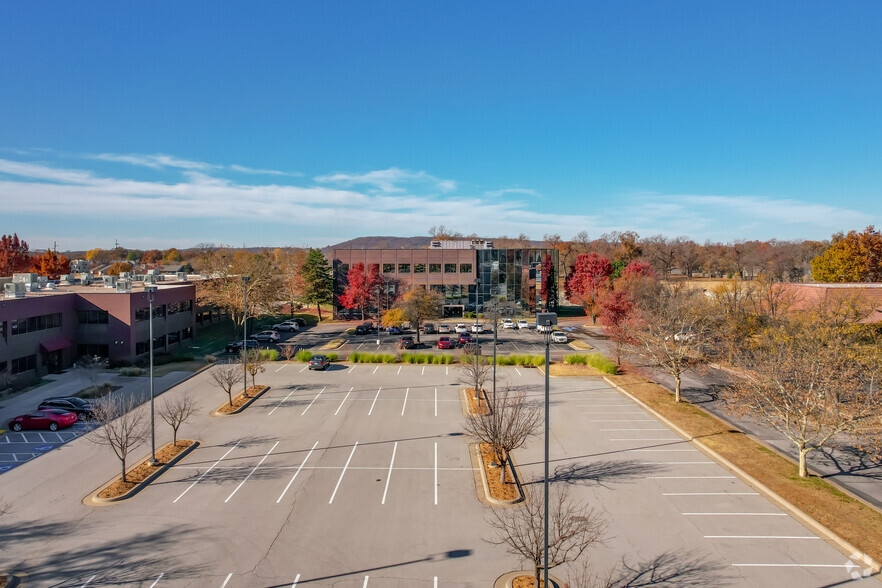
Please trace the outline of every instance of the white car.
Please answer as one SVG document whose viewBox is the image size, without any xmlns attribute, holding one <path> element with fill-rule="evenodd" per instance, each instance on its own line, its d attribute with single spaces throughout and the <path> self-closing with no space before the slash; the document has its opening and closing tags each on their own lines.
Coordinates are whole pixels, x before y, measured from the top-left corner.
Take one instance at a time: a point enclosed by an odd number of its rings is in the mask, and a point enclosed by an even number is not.
<svg viewBox="0 0 882 588">
<path fill-rule="evenodd" d="M 281 323 L 273 325 L 271 330 L 278 331 L 291 331 L 291 332 L 299 330 L 299 326 L 296 322 L 292 321 L 286 321 Z"/>
<path fill-rule="evenodd" d="M 509 329 L 516 328 L 516 325 L 513 320 L 509 318 L 504 318 L 506 319 L 502 319 L 501 325 L 503 329 Z"/>
<path fill-rule="evenodd" d="M 449 325 L 445 324 L 439 324 L 438 329 L 438 333 L 442 334 L 445 333 L 449 333 L 451 332 L 451 328 Z"/>
<path fill-rule="evenodd" d="M 455 331 L 457 334 L 468 333 L 468 329 L 466 325 L 461 323 L 455 326 Z"/>
<path fill-rule="evenodd" d="M 471 331 L 474 333 L 480 334 L 484 332 L 484 328 L 482 324 L 476 323 L 471 326 Z"/>
<path fill-rule="evenodd" d="M 556 343 L 568 343 L 568 334 L 563 331 L 554 331 L 552 334 L 552 341 Z"/>
<path fill-rule="evenodd" d="M 553 326 L 551 325 L 537 325 L 536 328 L 537 332 L 540 333 L 553 332 Z"/>
<path fill-rule="evenodd" d="M 523 319 L 521 319 L 517 321 L 517 327 L 520 329 L 529 329 L 530 325 L 527 320 Z"/>
</svg>

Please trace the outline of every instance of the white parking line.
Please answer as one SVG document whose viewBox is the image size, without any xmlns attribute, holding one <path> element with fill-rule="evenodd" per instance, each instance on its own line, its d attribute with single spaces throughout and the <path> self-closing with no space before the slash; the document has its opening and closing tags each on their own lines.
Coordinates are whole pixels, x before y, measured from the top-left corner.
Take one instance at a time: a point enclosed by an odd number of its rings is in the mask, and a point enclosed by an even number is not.
<svg viewBox="0 0 882 588">
<path fill-rule="evenodd" d="M 296 386 L 284 399 L 280 401 L 278 405 L 271 410 L 268 414 L 268 416 L 273 414 L 273 412 L 283 404 L 299 387 L 300 386 Z"/>
<path fill-rule="evenodd" d="M 445 375 L 449 375 L 449 366 L 445 366 Z"/>
<path fill-rule="evenodd" d="M 308 367 L 308 362 L 304 367 L 299 370 L 299 373 L 301 373 L 307 369 Z"/>
<path fill-rule="evenodd" d="M 816 536 L 704 536 L 705 539 L 767 539 L 784 540 L 788 539 L 801 540 L 820 540 L 820 538 Z"/>
<path fill-rule="evenodd" d="M 238 446 L 239 442 L 238 442 L 231 448 L 218 460 L 195 481 L 176 498 L 172 503 L 175 503 L 181 498 L 206 475 L 226 457 L 231 452 Z"/>
<path fill-rule="evenodd" d="M 354 370 L 357 364 L 353 364 L 351 368 L 349 369 L 347 373 L 352 373 Z"/>
<path fill-rule="evenodd" d="M 765 563 L 761 564 L 745 563 L 733 563 L 732 566 L 739 567 L 795 567 L 818 568 L 850 568 L 854 567 L 854 564 L 800 564 L 795 563 L 771 564 Z"/>
<path fill-rule="evenodd" d="M 296 588 L 297 583 L 298 583 L 300 578 L 300 574 L 297 574 L 293 583 L 291 586 L 291 588 Z"/>
<path fill-rule="evenodd" d="M 222 585 L 221 588 L 225 588 L 227 585 L 233 574 L 231 573 L 229 573 Z"/>
<path fill-rule="evenodd" d="M 405 397 L 403 403 L 401 414 L 402 418 L 404 416 L 407 402 L 409 393 L 409 388 L 407 388 L 406 391 Z"/>
<path fill-rule="evenodd" d="M 682 439 L 674 437 L 669 438 L 618 438 L 608 439 L 608 441 L 629 441 L 627 442 L 634 441 L 677 441 Z"/>
<path fill-rule="evenodd" d="M 435 388 L 434 391 L 434 416 L 437 417 L 438 403 L 437 392 L 437 388 Z"/>
<path fill-rule="evenodd" d="M 304 410 L 301 414 L 302 417 L 307 411 L 326 389 L 326 387 L 324 387 L 310 403 Z"/>
<path fill-rule="evenodd" d="M 682 448 L 680 449 L 635 449 L 621 450 L 624 452 L 694 452 L 699 450 L 692 448 Z"/>
<path fill-rule="evenodd" d="M 400 372 L 403 366 L 399 366 L 398 371 L 397 370 L 396 375 L 400 375 Z"/>
<path fill-rule="evenodd" d="M 438 578 L 439 577 L 435 576 L 433 582 L 433 584 L 434 588 L 438 588 Z"/>
<path fill-rule="evenodd" d="M 224 502 L 228 502 L 238 491 L 260 466 L 267 458 L 280 442 L 281 441 L 277 441 L 273 446 L 258 463 L 246 477 L 234 490 L 227 498 Z"/>
<path fill-rule="evenodd" d="M 520 377 L 522 374 L 517 367 L 515 367 L 515 371 L 517 372 Z"/>
<path fill-rule="evenodd" d="M 85 588 L 96 576 L 97 575 L 92 575 L 81 587 L 81 588 Z"/>
<path fill-rule="evenodd" d="M 646 414 L 640 409 L 634 409 L 627 411 L 583 411 L 582 414 L 601 414 L 605 415 L 610 414 Z"/>
<path fill-rule="evenodd" d="M 376 373 L 380 366 L 378 365 L 377 365 L 372 373 L 372 374 L 376 374 Z"/>
<path fill-rule="evenodd" d="M 387 479 L 382 499 L 381 504 L 385 504 L 386 497 L 388 489 L 394 462 L 395 456 L 397 449 L 397 442 L 395 442 L 393 448 L 392 458 L 391 459 L 389 469 L 387 475 Z"/>
<path fill-rule="evenodd" d="M 643 462 L 643 465 L 717 465 L 716 462 L 706 461 L 675 461 L 659 462 L 652 461 L 648 462 Z"/>
<path fill-rule="evenodd" d="M 38 433 L 38 435 L 40 438 L 41 442 L 45 443 L 46 441 L 46 439 L 44 438 L 42 433 Z"/>
<path fill-rule="evenodd" d="M 282 499 L 292 484 L 310 456 L 318 444 L 317 440 L 306 456 L 291 479 L 288 483 L 283 491 L 277 500 L 277 504 L 280 503 Z"/>
<path fill-rule="evenodd" d="M 64 442 L 64 439 L 59 433 L 55 433 L 56 437 L 58 438 L 59 442 Z"/>
<path fill-rule="evenodd" d="M 382 389 L 381 386 L 378 390 L 376 395 L 373 401 L 368 414 L 369 416 L 371 415 L 377 400 L 379 396 Z"/>
<path fill-rule="evenodd" d="M 662 496 L 706 496 L 743 495 L 758 496 L 759 494 L 755 492 L 689 492 L 685 493 L 663 493 Z"/>
<path fill-rule="evenodd" d="M 164 575 L 164 573 L 160 573 L 158 577 L 156 579 L 150 586 L 149 588 L 153 588 L 157 585 Z"/>
<path fill-rule="evenodd" d="M 346 471 L 358 445 L 358 442 L 355 442 L 349 457 L 341 473 L 337 483 L 330 499 L 329 504 L 333 503 L 334 498 L 338 490 Z M 365 582 L 367 582 L 367 576 Z"/>
<path fill-rule="evenodd" d="M 437 505 L 438 503 L 438 454 L 437 447 L 438 445 L 436 441 L 434 444 L 434 504 Z"/>
<path fill-rule="evenodd" d="M 366 575 L 364 581 L 363 588 L 366 588 L 368 585 L 369 576 Z"/>
<path fill-rule="evenodd" d="M 281 370 L 285 368 L 289 364 L 284 364 L 276 370 L 275 371 L 276 373 Z"/>
<path fill-rule="evenodd" d="M 338 408 L 335 412 L 334 415 L 336 416 L 342 408 L 346 400 L 349 396 L 354 388 L 355 387 L 351 387 L 349 391 L 341 402 Z"/>
<path fill-rule="evenodd" d="M 735 476 L 646 476 L 646 479 L 735 479 Z"/>
<path fill-rule="evenodd" d="M 425 373 L 425 366 L 422 367 L 421 375 L 424 375 Z"/>
<path fill-rule="evenodd" d="M 788 516 L 784 513 L 721 513 L 681 513 L 685 516 Z"/>
</svg>

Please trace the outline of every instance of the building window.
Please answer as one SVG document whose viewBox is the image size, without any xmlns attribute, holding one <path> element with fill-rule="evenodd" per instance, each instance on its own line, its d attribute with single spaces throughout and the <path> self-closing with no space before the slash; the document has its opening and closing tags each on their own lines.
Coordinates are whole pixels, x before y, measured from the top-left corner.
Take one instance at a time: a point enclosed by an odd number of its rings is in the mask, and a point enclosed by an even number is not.
<svg viewBox="0 0 882 588">
<path fill-rule="evenodd" d="M 384 263 L 382 266 L 382 273 L 394 273 L 395 265 L 396 264 L 390 263 Z"/>
<path fill-rule="evenodd" d="M 7 369 L 7 363 L 6 361 L 2 361 L 1 363 L 0 361 L 0 373 L 4 373 Z"/>
<path fill-rule="evenodd" d="M 109 357 L 109 348 L 107 344 L 79 344 L 77 347 L 77 353 L 78 357 L 88 356 Z"/>
<path fill-rule="evenodd" d="M 136 355 L 140 355 L 145 354 L 149 352 L 149 340 L 142 341 L 136 342 Z"/>
<path fill-rule="evenodd" d="M 456 273 L 456 264 L 454 263 L 445 263 L 444 266 L 444 273 Z"/>
<path fill-rule="evenodd" d="M 154 338 L 153 348 L 154 346 L 154 351 L 164 349 L 166 346 L 166 337 L 164 334 Z"/>
<path fill-rule="evenodd" d="M 36 355 L 30 355 L 24 357 L 13 359 L 11 363 L 11 373 L 14 375 L 28 371 L 35 370 L 36 368 Z"/>
<path fill-rule="evenodd" d="M 441 271 L 441 264 L 439 263 L 430 263 L 429 266 L 429 273 L 440 273 Z"/>
<path fill-rule="evenodd" d="M 168 334 L 167 339 L 167 343 L 170 345 L 175 343 L 179 343 L 181 339 L 181 331 L 173 331 Z"/>
<path fill-rule="evenodd" d="M 160 318 L 166 316 L 166 305 L 155 305 L 153 309 L 153 318 Z"/>
<path fill-rule="evenodd" d="M 61 325 L 61 313 L 55 313 L 51 314 L 31 317 L 24 319 L 20 319 L 11 321 L 10 330 L 12 335 L 17 335 L 22 334 L 60 327 Z"/>
<path fill-rule="evenodd" d="M 469 264 L 463 263 L 461 264 L 460 265 L 460 273 L 471 273 L 472 271 L 472 264 L 468 263 Z"/>
<path fill-rule="evenodd" d="M 425 273 L 426 271 L 426 264 L 422 263 L 416 263 L 418 264 L 414 264 L 414 273 Z"/>
<path fill-rule="evenodd" d="M 108 311 L 100 310 L 82 310 L 78 312 L 78 324 L 108 324 L 109 316 Z"/>
<path fill-rule="evenodd" d="M 136 309 L 135 314 L 135 318 L 136 322 L 146 321 L 149 317 L 149 307 L 144 307 Z"/>
<path fill-rule="evenodd" d="M 398 264 L 398 273 L 411 273 L 411 267 L 409 263 L 402 263 Z"/>
<path fill-rule="evenodd" d="M 170 316 L 178 313 L 180 308 L 180 303 L 174 302 L 167 304 L 167 314 Z"/>
<path fill-rule="evenodd" d="M 193 331 L 192 327 L 188 327 L 182 331 L 182 336 L 184 340 L 191 339 L 193 338 Z"/>
</svg>

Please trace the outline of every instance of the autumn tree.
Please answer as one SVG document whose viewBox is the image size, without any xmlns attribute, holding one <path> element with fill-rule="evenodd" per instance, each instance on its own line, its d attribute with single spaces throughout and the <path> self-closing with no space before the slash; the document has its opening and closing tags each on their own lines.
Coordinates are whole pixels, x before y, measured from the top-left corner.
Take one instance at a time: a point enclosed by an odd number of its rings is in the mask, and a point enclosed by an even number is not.
<svg viewBox="0 0 882 588">
<path fill-rule="evenodd" d="M 417 344 L 420 344 L 420 330 L 423 321 L 440 316 L 443 302 L 443 298 L 441 294 L 434 290 L 429 290 L 420 286 L 416 286 L 406 292 L 400 301 L 396 303 L 395 308 L 401 309 L 404 315 L 416 330 Z"/>
<path fill-rule="evenodd" d="M 275 263 L 279 266 L 280 270 L 284 277 L 283 282 L 284 291 L 290 306 L 290 310 L 292 315 L 297 302 L 304 302 L 305 282 L 302 267 L 307 258 L 307 251 L 303 249 L 288 250 L 284 250 L 277 248 L 272 253 Z"/>
<path fill-rule="evenodd" d="M 184 394 L 173 398 L 165 398 L 157 410 L 157 414 L 173 429 L 173 444 L 176 446 L 177 433 L 180 427 L 189 420 L 198 408 L 192 395 L 188 394 Z"/>
<path fill-rule="evenodd" d="M 146 417 L 144 407 L 138 405 L 133 396 L 125 397 L 114 395 L 107 395 L 96 401 L 93 411 L 94 417 L 97 427 L 90 435 L 88 439 L 99 445 L 110 447 L 121 463 L 121 479 L 123 483 L 127 482 L 126 473 L 126 464 L 128 455 L 137 447 L 146 441 L 150 433 L 149 421 Z"/>
<path fill-rule="evenodd" d="M 124 272 L 131 272 L 133 267 L 131 263 L 125 262 L 116 262 L 111 265 L 106 271 L 106 275 L 119 275 Z"/>
<path fill-rule="evenodd" d="M 333 300 L 333 278 L 331 269 L 325 257 L 319 249 L 311 248 L 300 268 L 300 273 L 303 287 L 302 300 L 307 304 L 314 304 L 317 309 L 319 322 L 322 320 L 321 309 L 321 304 L 331 304 Z"/>
<path fill-rule="evenodd" d="M 851 231 L 843 237 L 834 236 L 833 243 L 825 252 L 811 261 L 812 277 L 817 282 L 882 282 L 882 234 L 871 225 L 861 233 Z"/>
<path fill-rule="evenodd" d="M 160 262 L 163 256 L 162 252 L 156 249 L 149 250 L 144 252 L 141 258 L 141 263 L 150 264 L 156 264 Z M 206 265 L 210 265 L 209 261 Z"/>
<path fill-rule="evenodd" d="M 179 250 L 173 247 L 173 248 L 168 249 L 163 252 L 161 262 L 164 264 L 172 264 L 184 261 L 183 260 L 183 257 Z"/>
<path fill-rule="evenodd" d="M 27 272 L 31 264 L 28 245 L 24 240 L 20 240 L 16 234 L 9 236 L 4 234 L 0 239 L 0 276 L 10 277 L 15 273 Z"/>
<path fill-rule="evenodd" d="M 610 279 L 613 269 L 609 259 L 593 252 L 588 254 L 580 254 L 569 274 L 566 285 L 566 293 L 568 299 L 579 303 L 596 324 L 599 309 L 597 303 L 600 293 L 610 286 Z"/>
<path fill-rule="evenodd" d="M 391 308 L 383 312 L 380 324 L 384 327 L 400 327 L 407 319 L 402 308 Z"/>
<path fill-rule="evenodd" d="M 879 388 L 879 381 L 882 371 L 878 345 L 860 345 L 861 327 L 853 321 L 855 315 L 848 304 L 839 304 L 833 308 L 819 308 L 792 316 L 766 330 L 756 343 L 743 351 L 738 362 L 742 370 L 741 378 L 724 393 L 724 399 L 733 412 L 751 415 L 784 435 L 797 449 L 800 478 L 807 476 L 806 457 L 811 453 L 829 445 L 842 435 L 851 435 L 873 455 L 879 455 L 879 424 L 882 417 L 882 395 Z"/>
<path fill-rule="evenodd" d="M 347 283 L 342 294 L 339 298 L 342 305 L 348 309 L 359 308 L 364 321 L 366 308 L 369 303 L 374 292 L 381 282 L 378 264 L 371 264 L 370 268 L 366 270 L 364 263 L 357 263 L 350 268 L 347 274 Z"/>
<path fill-rule="evenodd" d="M 63 254 L 58 254 L 48 248 L 42 255 L 36 255 L 31 258 L 31 271 L 40 275 L 48 277 L 50 279 L 58 279 L 60 275 L 70 273 L 70 259 Z"/>
</svg>

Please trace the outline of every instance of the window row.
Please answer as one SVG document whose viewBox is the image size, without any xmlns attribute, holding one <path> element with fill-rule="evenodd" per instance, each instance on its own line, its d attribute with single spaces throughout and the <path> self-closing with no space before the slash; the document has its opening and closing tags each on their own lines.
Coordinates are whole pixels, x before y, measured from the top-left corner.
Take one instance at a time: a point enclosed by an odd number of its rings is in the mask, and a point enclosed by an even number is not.
<svg viewBox="0 0 882 588">
<path fill-rule="evenodd" d="M 406 274 L 414 273 L 418 274 L 427 273 L 442 273 L 442 268 L 444 273 L 450 274 L 461 273 L 472 273 L 473 264 L 469 263 L 463 263 L 459 264 L 453 263 L 417 263 L 413 264 L 407 263 L 398 263 L 396 273 L 396 264 L 392 263 L 384 263 L 382 266 L 382 273 L 387 274 L 393 273 Z M 349 264 L 342 263 L 339 265 L 340 273 L 344 274 L 349 272 Z M 459 270 L 457 273 L 457 265 Z"/>
<path fill-rule="evenodd" d="M 167 314 L 172 315 L 176 314 L 180 312 L 191 312 L 193 308 L 193 300 L 187 300 L 183 301 L 170 303 L 167 306 Z"/>
<path fill-rule="evenodd" d="M 106 344 L 77 344 L 77 357 L 94 356 L 105 358 L 109 357 L 109 346 Z"/>
<path fill-rule="evenodd" d="M 109 314 L 107 310 L 82 310 L 78 312 L 78 324 L 108 324 Z"/>
<path fill-rule="evenodd" d="M 154 338 L 153 348 L 155 352 L 164 350 L 169 345 L 179 343 L 183 340 L 188 340 L 193 338 L 193 329 L 189 327 L 179 331 L 175 331 Z M 136 342 L 135 355 L 141 355 L 149 353 L 149 338 L 147 340 Z"/>
<path fill-rule="evenodd" d="M 36 355 L 30 355 L 24 357 L 13 359 L 11 363 L 11 373 L 14 375 L 28 371 L 35 370 L 36 368 Z"/>
<path fill-rule="evenodd" d="M 11 321 L 10 330 L 12 335 L 18 335 L 30 332 L 34 332 L 59 327 L 61 326 L 61 313 L 49 314 Z"/>
</svg>

